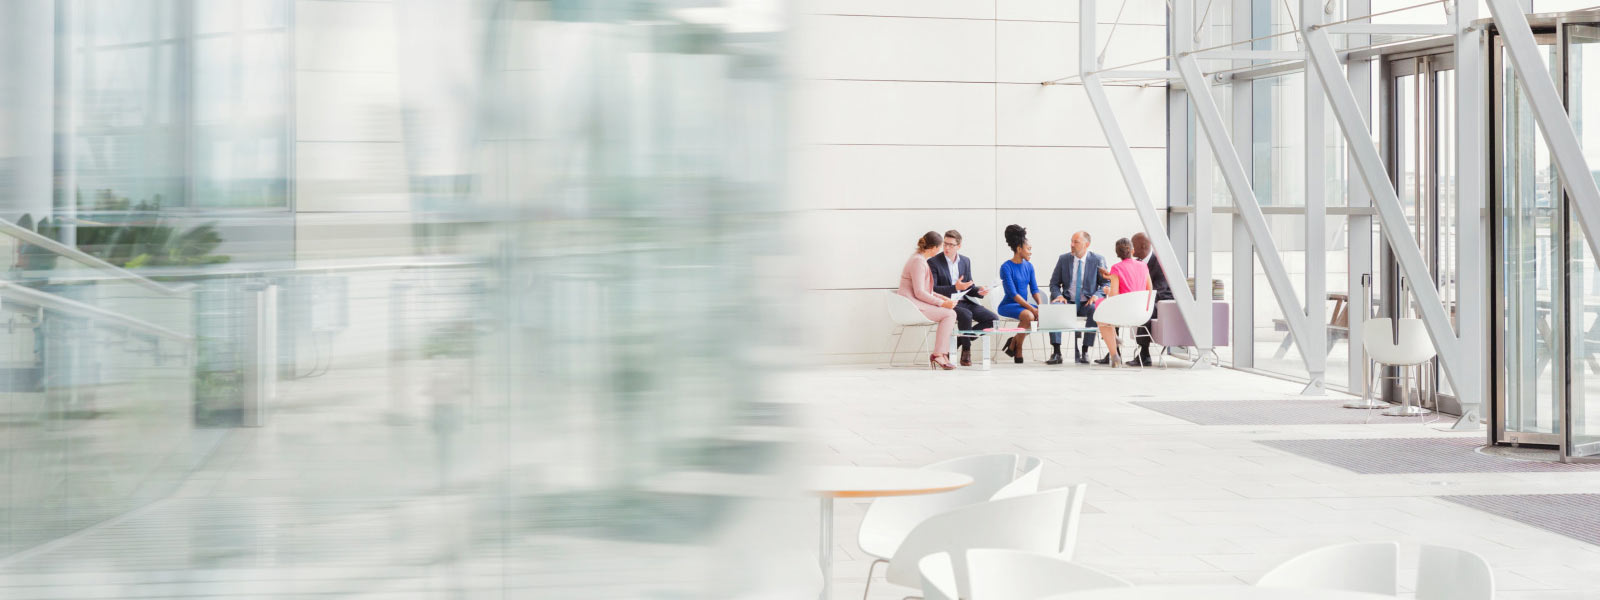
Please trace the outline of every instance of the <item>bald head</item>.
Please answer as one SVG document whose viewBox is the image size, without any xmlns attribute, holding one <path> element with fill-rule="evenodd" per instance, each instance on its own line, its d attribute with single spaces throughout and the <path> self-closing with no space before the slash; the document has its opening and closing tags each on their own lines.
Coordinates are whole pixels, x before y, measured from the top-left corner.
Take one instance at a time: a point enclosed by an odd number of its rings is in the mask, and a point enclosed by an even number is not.
<svg viewBox="0 0 1600 600">
<path fill-rule="evenodd" d="M 1151 242 L 1144 232 L 1133 234 L 1131 241 L 1133 247 L 1134 257 L 1138 258 L 1142 260 L 1150 255 L 1152 249 Z"/>
</svg>

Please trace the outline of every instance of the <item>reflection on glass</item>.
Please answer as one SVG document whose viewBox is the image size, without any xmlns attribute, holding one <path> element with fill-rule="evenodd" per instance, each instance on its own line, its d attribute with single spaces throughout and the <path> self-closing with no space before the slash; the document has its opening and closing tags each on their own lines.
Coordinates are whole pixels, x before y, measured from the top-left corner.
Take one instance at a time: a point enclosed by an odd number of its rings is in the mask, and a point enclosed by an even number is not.
<svg viewBox="0 0 1600 600">
<path fill-rule="evenodd" d="M 1500 155 L 1500 179 L 1499 257 L 1505 339 L 1501 346 L 1506 368 L 1504 428 L 1507 433 L 1558 434 L 1557 405 L 1564 370 L 1558 332 L 1562 317 L 1552 300 L 1563 296 L 1563 277 L 1554 276 L 1562 259 L 1560 255 L 1562 231 L 1561 202 L 1554 195 L 1560 190 L 1548 151 L 1509 63 L 1502 59 Z M 1542 55 L 1548 65 L 1552 61 L 1553 45 Z"/>
</svg>

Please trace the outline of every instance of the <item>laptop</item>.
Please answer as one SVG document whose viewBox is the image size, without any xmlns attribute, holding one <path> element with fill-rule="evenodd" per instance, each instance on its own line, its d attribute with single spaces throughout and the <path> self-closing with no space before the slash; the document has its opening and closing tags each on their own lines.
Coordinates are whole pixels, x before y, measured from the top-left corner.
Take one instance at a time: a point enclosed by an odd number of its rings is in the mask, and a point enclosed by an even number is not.
<svg viewBox="0 0 1600 600">
<path fill-rule="evenodd" d="M 1076 315 L 1076 305 L 1051 303 L 1039 305 L 1039 329 L 1074 329 L 1083 327 L 1083 319 Z"/>
</svg>

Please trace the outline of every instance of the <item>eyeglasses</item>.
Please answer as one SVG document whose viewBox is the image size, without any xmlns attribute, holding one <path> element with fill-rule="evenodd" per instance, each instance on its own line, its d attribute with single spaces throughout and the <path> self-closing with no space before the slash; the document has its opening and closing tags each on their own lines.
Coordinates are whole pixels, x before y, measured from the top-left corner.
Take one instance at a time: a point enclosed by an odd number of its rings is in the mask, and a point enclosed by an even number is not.
<svg viewBox="0 0 1600 600">
<path fill-rule="evenodd" d="M 947 241 L 942 244 L 946 247 L 959 247 L 961 243 L 957 242 Z"/>
</svg>

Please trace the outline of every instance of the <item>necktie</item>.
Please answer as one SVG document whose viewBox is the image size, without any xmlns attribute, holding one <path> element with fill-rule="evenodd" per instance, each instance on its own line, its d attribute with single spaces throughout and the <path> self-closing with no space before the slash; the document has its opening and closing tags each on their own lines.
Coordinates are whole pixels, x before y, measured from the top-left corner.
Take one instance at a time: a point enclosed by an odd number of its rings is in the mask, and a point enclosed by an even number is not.
<svg viewBox="0 0 1600 600">
<path fill-rule="evenodd" d="M 1084 259 L 1080 258 L 1076 260 L 1077 266 L 1077 280 L 1075 286 L 1077 297 L 1074 299 L 1075 303 L 1087 296 L 1083 281 L 1083 275 L 1085 271 Z"/>
</svg>

